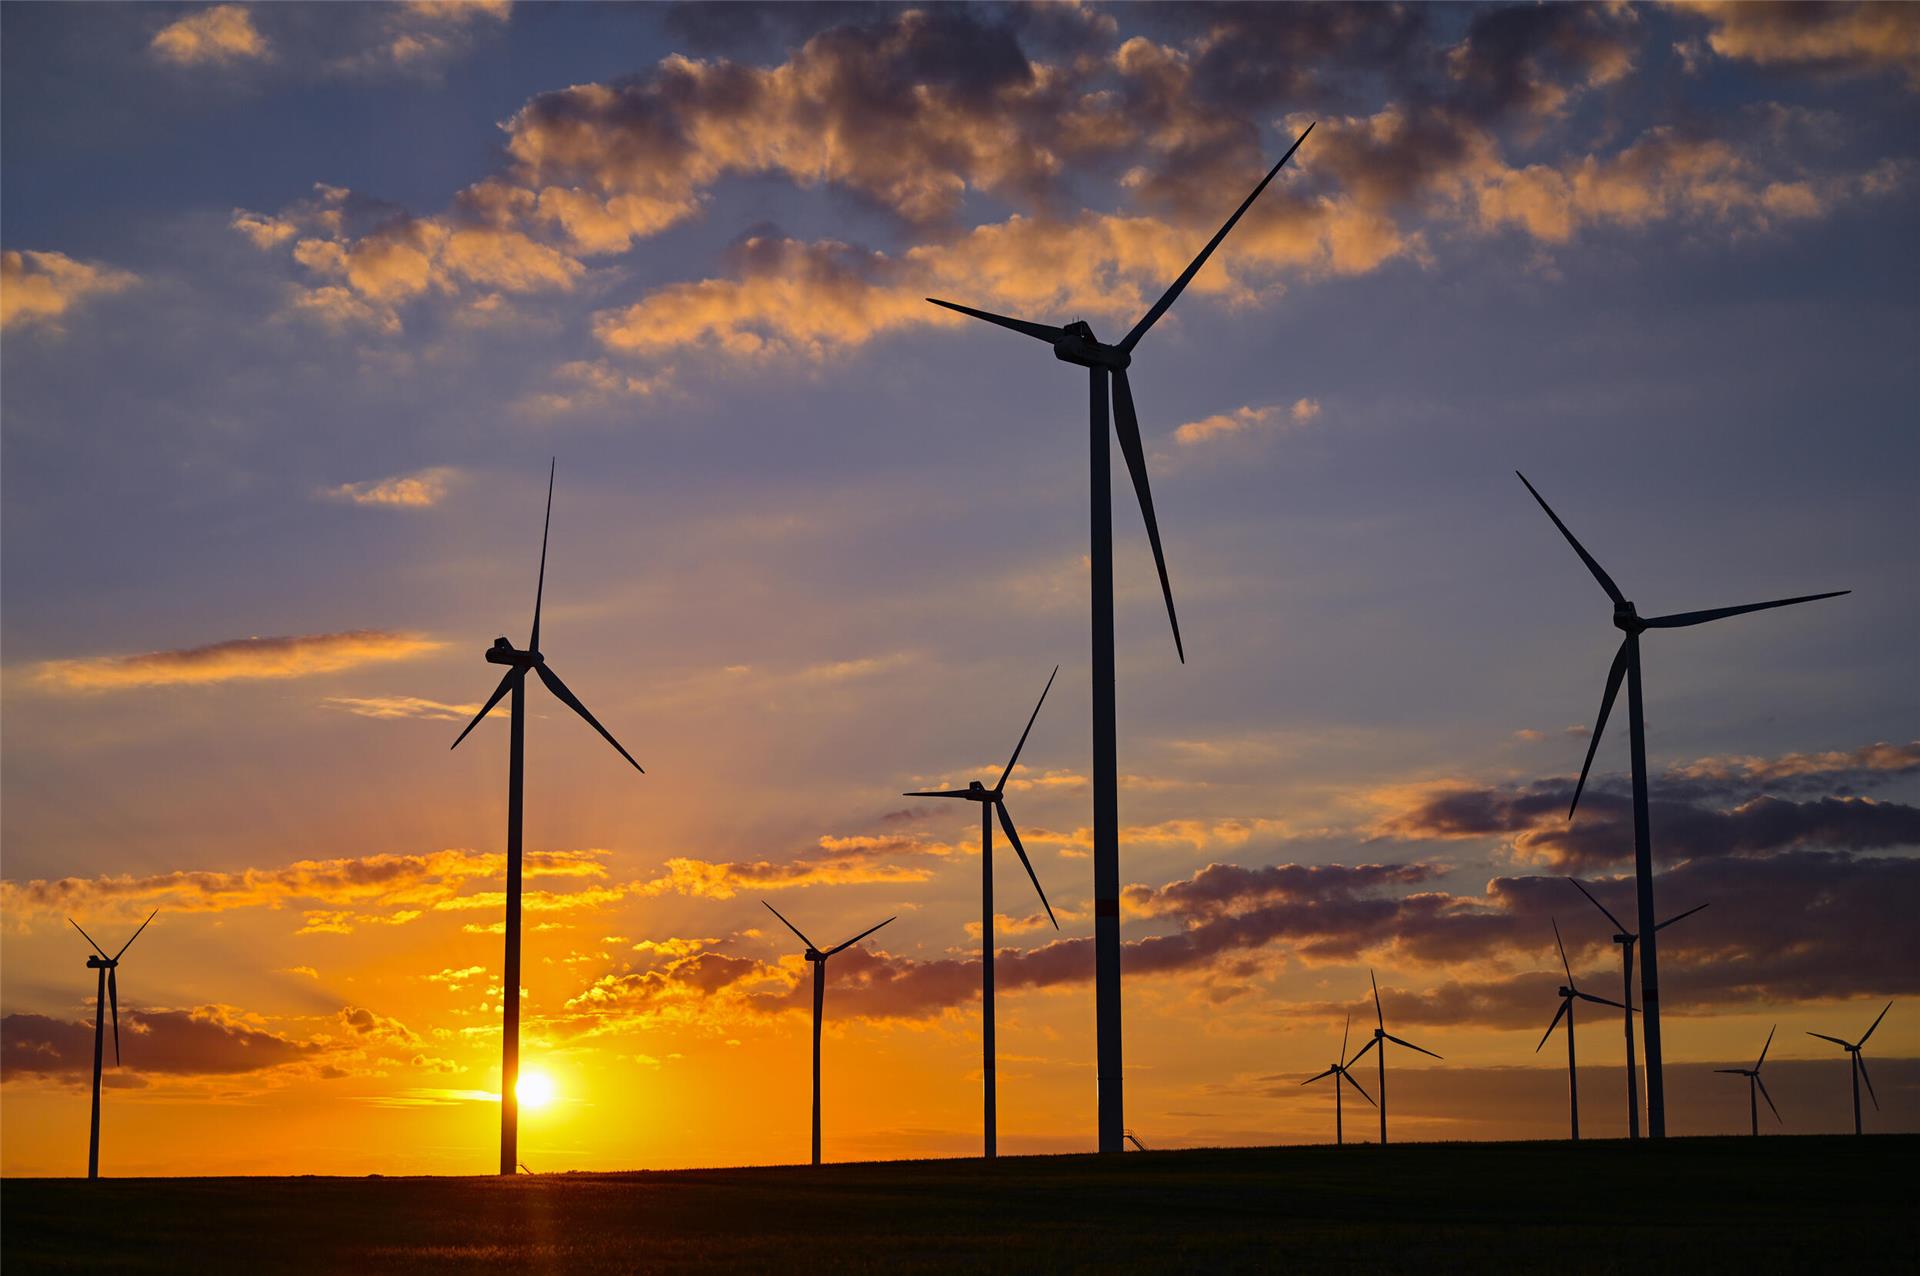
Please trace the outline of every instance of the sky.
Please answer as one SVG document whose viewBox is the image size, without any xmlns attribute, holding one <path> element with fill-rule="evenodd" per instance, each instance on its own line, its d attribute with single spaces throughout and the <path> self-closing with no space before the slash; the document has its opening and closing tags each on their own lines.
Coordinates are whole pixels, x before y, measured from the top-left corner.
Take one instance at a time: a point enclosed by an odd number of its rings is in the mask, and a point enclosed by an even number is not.
<svg viewBox="0 0 1920 1276">
<path fill-rule="evenodd" d="M 1132 375 L 1188 663 L 1177 661 L 1133 495 L 1115 490 L 1127 1124 L 1150 1147 L 1331 1140 L 1323 1070 L 1379 985 L 1388 1029 L 1445 1057 L 1389 1060 L 1395 1138 L 1559 1138 L 1568 1081 L 1560 1036 L 1535 1050 L 1557 1004 L 1556 923 L 1581 988 L 1619 996 L 1613 929 L 1565 878 L 1632 917 L 1624 716 L 1604 735 L 1578 819 L 1565 818 L 1615 641 L 1609 603 L 1513 475 L 1522 469 L 1647 615 L 1839 589 L 1850 596 L 1646 637 L 1646 696 L 1659 914 L 1710 904 L 1660 936 L 1671 1131 L 1745 1131 L 1744 1068 L 1778 1025 L 1765 1071 L 1786 1132 L 1840 1131 L 1851 1120 L 1845 1058 L 1808 1030 L 1854 1039 L 1892 1002 L 1868 1049 L 1879 1130 L 1920 1130 L 1920 693 L 1915 349 L 1920 349 L 1920 11 L 1911 6 L 1040 6 L 12 5 L 0 9 L 0 417 L 0 1173 L 84 1172 L 94 985 L 72 918 L 112 952 L 157 908 L 122 967 L 121 1064 L 106 1071 L 104 1173 L 487 1173 L 497 1151 L 506 738 L 503 712 L 447 748 L 497 680 L 483 649 L 529 624 L 548 462 L 557 467 L 542 649 L 645 775 L 543 692 L 530 697 L 523 1064 L 551 1093 L 522 1112 L 521 1157 L 535 1171 L 783 1162 L 807 1155 L 808 972 L 765 900 L 825 944 L 898 917 L 829 967 L 824 1098 L 827 1159 L 971 1154 L 979 1147 L 979 840 L 974 808 L 899 795 L 996 776 L 1052 667 L 1062 667 L 1006 794 L 1060 929 L 996 838 L 1000 1150 L 1083 1151 L 1094 1145 L 1086 443 L 1081 379 L 1032 342 L 925 304 L 927 295 L 1118 338 L 1310 121 L 1314 133 L 1135 356 Z M 1625 1131 L 1620 1020 L 1578 1015 L 1583 1133 Z"/>
</svg>

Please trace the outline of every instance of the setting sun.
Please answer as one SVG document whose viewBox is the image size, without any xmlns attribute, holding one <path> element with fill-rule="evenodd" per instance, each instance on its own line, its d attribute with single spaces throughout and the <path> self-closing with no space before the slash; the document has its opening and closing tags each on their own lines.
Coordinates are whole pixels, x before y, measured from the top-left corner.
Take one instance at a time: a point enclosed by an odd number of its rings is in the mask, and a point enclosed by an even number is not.
<svg viewBox="0 0 1920 1276">
<path fill-rule="evenodd" d="M 514 1090 L 522 1109 L 535 1110 L 548 1106 L 556 1096 L 556 1088 L 550 1076 L 540 1071 L 529 1071 L 521 1074 Z"/>
</svg>

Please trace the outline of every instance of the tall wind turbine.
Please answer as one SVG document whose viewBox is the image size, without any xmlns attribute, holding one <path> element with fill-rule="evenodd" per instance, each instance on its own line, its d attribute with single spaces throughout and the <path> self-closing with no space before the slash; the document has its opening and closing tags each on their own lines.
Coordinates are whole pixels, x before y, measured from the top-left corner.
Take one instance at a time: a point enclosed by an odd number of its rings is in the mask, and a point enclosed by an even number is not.
<svg viewBox="0 0 1920 1276">
<path fill-rule="evenodd" d="M 1381 1092 L 1377 1105 L 1380 1121 L 1380 1142 L 1383 1147 L 1387 1142 L 1387 1116 L 1386 1101 L 1385 1044 L 1389 1042 L 1440 1059 L 1438 1054 L 1386 1032 L 1384 1028 L 1384 1018 L 1376 979 L 1370 969 L 1370 976 L 1376 1008 L 1377 1026 L 1370 1041 L 1345 1064 L 1343 1068 L 1350 1068 L 1369 1052 L 1378 1048 L 1378 1087 Z"/>
<path fill-rule="evenodd" d="M 1090 527 L 1093 741 L 1093 862 L 1094 874 L 1098 1145 L 1100 1152 L 1124 1151 L 1119 898 L 1120 894 L 1109 419 L 1110 388 L 1112 423 L 1140 504 L 1181 662 L 1184 655 L 1151 496 L 1144 447 L 1127 375 L 1133 349 L 1188 285 L 1231 230 L 1312 130 L 1310 124 L 1185 270 L 1117 345 L 1102 344 L 1083 320 L 1057 327 L 1000 315 L 932 298 L 932 303 L 1018 332 L 1050 344 L 1057 359 L 1089 369 L 1091 506 Z"/>
<path fill-rule="evenodd" d="M 1874 1092 L 1862 1056 L 1862 1048 L 1891 1008 L 1890 1001 L 1860 1040 L 1855 1043 L 1849 1043 L 1839 1038 L 1825 1034 L 1809 1032 L 1808 1034 L 1841 1046 L 1849 1055 L 1852 1075 L 1852 1099 L 1854 1123 L 1854 1133 L 1858 1135 L 1862 1133 L 1860 1098 L 1860 1084 L 1862 1080 L 1866 1081 L 1870 1099 L 1878 1111 L 1877 1096 Z"/>
<path fill-rule="evenodd" d="M 1564 1017 L 1567 1027 L 1567 1035 L 1571 1124 L 1571 1140 L 1579 1141 L 1579 1117 L 1575 1047 L 1575 1024 L 1574 1001 L 1584 1000 L 1597 1004 L 1619 1007 L 1631 1015 L 1631 1010 L 1621 1003 L 1582 992 L 1577 989 L 1557 926 L 1557 920 L 1552 923 L 1568 983 L 1557 990 L 1562 1003 L 1536 1049 L 1537 1054 Z"/>
<path fill-rule="evenodd" d="M 1341 1081 L 1351 1085 L 1371 1104 L 1375 1102 L 1349 1073 L 1344 1063 L 1336 1061 L 1328 1069 L 1300 1083 L 1305 1086 L 1330 1076 L 1334 1077 L 1334 1090 L 1336 1098 L 1336 1146 L 1343 1145 L 1343 1118 Z M 1351 1017 L 1349 1012 L 1339 1058 L 1345 1059 L 1350 1031 Z"/>
<path fill-rule="evenodd" d="M 984 1112 L 984 1157 L 993 1159 L 997 1154 L 997 1099 L 994 972 L 993 821 L 995 814 L 1013 846 L 1056 930 L 1059 926 L 1003 802 L 1003 792 L 1058 670 L 1056 666 L 1003 772 L 992 789 L 987 789 L 977 779 L 961 790 L 909 792 L 905 796 L 963 799 L 981 803 L 982 873 L 982 972 Z"/>
<path fill-rule="evenodd" d="M 518 1165 L 517 1142 L 519 1052 L 522 879 L 522 824 L 525 756 L 526 676 L 530 669 L 555 697 L 578 714 L 638 771 L 644 770 L 548 666 L 540 647 L 541 609 L 555 470 L 551 466 L 535 605 L 528 649 L 515 649 L 506 637 L 499 637 L 483 655 L 488 663 L 508 666 L 496 689 L 450 747 L 455 749 L 504 697 L 511 695 L 507 830 L 507 880 L 502 996 L 504 1017 L 502 1049 L 500 1175 L 513 1175 Z"/>
<path fill-rule="evenodd" d="M 1716 1069 L 1717 1073 L 1740 1075 L 1748 1078 L 1749 1084 L 1751 1135 L 1757 1136 L 1758 1130 L 1756 1092 L 1765 1097 L 1777 1121 L 1781 1120 L 1778 1111 L 1760 1078 L 1760 1070 L 1777 1026 L 1771 1030 L 1759 1058 L 1752 1069 Z M 1857 1088 L 1856 1084 L 1856 1109 L 1857 1113 Z"/>
<path fill-rule="evenodd" d="M 813 1086 L 812 1109 L 812 1165 L 821 1165 L 821 1041 L 826 965 L 828 959 L 870 935 L 897 918 L 891 917 L 832 948 L 822 951 L 775 908 L 763 900 L 763 904 L 806 945 L 803 958 L 813 965 Z"/>
<path fill-rule="evenodd" d="M 1628 931 L 1620 921 L 1577 879 L 1568 878 L 1576 887 L 1614 926 L 1613 942 L 1621 947 L 1623 958 L 1623 1016 L 1625 1037 L 1628 1123 L 1630 1140 L 1640 1137 L 1638 1069 L 1636 1063 L 1636 1046 L 1631 1007 L 1634 947 L 1639 935 Z M 1657 924 L 1654 928 L 1655 933 L 1709 906 L 1704 903 Z"/>
<path fill-rule="evenodd" d="M 1654 1138 L 1665 1136 L 1665 1119 L 1653 881 L 1639 636 L 1646 630 L 1687 627 L 1740 614 L 1839 596 L 1852 592 L 1843 590 L 1756 603 L 1644 618 L 1522 474 L 1516 473 L 1613 603 L 1613 624 L 1624 636 L 1610 668 L 1601 705 L 1579 781 L 1568 814 L 1571 821 L 1623 677 L 1628 687 L 1638 924 L 1643 945 L 1641 1004 L 1645 1042 L 1648 1132 Z"/>
<path fill-rule="evenodd" d="M 157 908 L 111 958 L 72 918 L 68 919 L 98 955 L 87 957 L 86 966 L 97 971 L 97 990 L 90 1132 L 88 1162 L 88 1178 L 98 1179 L 98 1173 L 104 1031 L 107 1014 L 111 1012 L 116 1066 L 120 1064 L 120 1045 L 117 1008 L 117 967 L 126 950 L 157 914 Z"/>
</svg>

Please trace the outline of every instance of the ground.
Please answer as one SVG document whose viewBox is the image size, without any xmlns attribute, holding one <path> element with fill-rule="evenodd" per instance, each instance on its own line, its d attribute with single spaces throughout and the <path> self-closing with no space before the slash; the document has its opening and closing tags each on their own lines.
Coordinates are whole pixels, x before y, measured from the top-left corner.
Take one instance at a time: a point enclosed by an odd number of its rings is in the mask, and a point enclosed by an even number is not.
<svg viewBox="0 0 1920 1276">
<path fill-rule="evenodd" d="M 351 1272 L 538 1270 L 577 1273 L 733 1268 L 756 1270 L 1242 1270 L 1742 1272 L 1911 1268 L 1920 1231 L 1910 1204 L 1920 1135 L 1610 1142 L 1260 1148 L 951 1161 L 499 1178 L 8 1180 L 0 1197 L 0 1261 L 8 1272 L 216 1270 Z"/>
</svg>

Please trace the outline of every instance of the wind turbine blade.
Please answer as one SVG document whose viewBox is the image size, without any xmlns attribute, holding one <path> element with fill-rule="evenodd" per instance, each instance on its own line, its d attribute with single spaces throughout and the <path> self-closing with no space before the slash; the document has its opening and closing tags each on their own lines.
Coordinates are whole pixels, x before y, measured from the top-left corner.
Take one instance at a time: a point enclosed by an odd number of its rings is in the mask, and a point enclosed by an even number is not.
<svg viewBox="0 0 1920 1276">
<path fill-rule="evenodd" d="M 1583 791 L 1609 715 L 1627 668 L 1629 639 L 1624 639 L 1610 667 L 1602 702 L 1578 783 L 1569 808 L 1568 820 L 1572 819 Z"/>
<path fill-rule="evenodd" d="M 1438 1059 L 1444 1058 L 1436 1053 L 1393 1035 L 1387 1034 L 1386 1039 L 1402 1046 Z"/>
<path fill-rule="evenodd" d="M 1057 664 L 1050 676 L 1022 734 L 999 780 L 994 787 L 995 794 L 1001 792 L 1023 749 L 1034 723 L 1054 680 L 1057 676 L 1059 666 Z"/>
<path fill-rule="evenodd" d="M 1775 1032 L 1778 1029 L 1776 1024 L 1770 1030 L 1769 1034 L 1760 1056 L 1756 1063 L 1754 1071 L 1756 1075 L 1763 1064 Z"/>
<path fill-rule="evenodd" d="M 117 969 L 109 967 L 107 982 L 112 1021 L 115 1055 L 115 1066 L 120 1066 L 121 1059 L 117 1007 Z"/>
<path fill-rule="evenodd" d="M 1851 590 L 1842 590 L 1752 604 L 1676 614 L 1645 619 L 1644 624 L 1649 628 L 1667 628 L 1686 627 L 1736 615 L 1846 595 Z"/>
<path fill-rule="evenodd" d="M 1836 1037 L 1810 1031 L 1806 1034 L 1826 1040 L 1847 1049 L 1851 1049 L 1853 1044 Z"/>
<path fill-rule="evenodd" d="M 533 666 L 539 677 L 549 691 L 571 708 L 591 726 L 640 773 L 644 774 L 644 770 L 570 690 L 552 669 L 545 664 Z"/>
<path fill-rule="evenodd" d="M 1628 933 L 1624 925 L 1591 894 L 1584 885 L 1574 878 L 1568 878 L 1593 905 L 1602 912 L 1619 933 Z"/>
<path fill-rule="evenodd" d="M 1762 1080 L 1756 1074 L 1753 1079 L 1761 1094 L 1766 1100 L 1777 1120 L 1783 1123 L 1783 1119 L 1777 1109 Z"/>
<path fill-rule="evenodd" d="M 80 926 L 69 917 L 68 919 L 71 925 L 80 933 L 102 958 L 107 958 L 107 954 L 100 947 Z"/>
<path fill-rule="evenodd" d="M 1876 1110 L 1880 1110 L 1877 1099 L 1862 1054 L 1857 1050 L 1853 1052 L 1853 1057 L 1862 1079 L 1866 1082 L 1870 1097 Z"/>
<path fill-rule="evenodd" d="M 944 798 L 964 798 L 970 796 L 970 790 L 961 789 L 957 790 L 937 791 L 920 791 L 908 792 L 901 794 L 905 796 Z"/>
<path fill-rule="evenodd" d="M 542 546 L 536 596 L 536 603 L 528 649 L 537 653 L 539 647 L 541 613 L 544 585 L 544 570 L 547 554 L 555 471 L 557 458 L 550 460 L 550 478 L 543 532 Z"/>
<path fill-rule="evenodd" d="M 1180 662 L 1184 663 L 1184 652 L 1151 494 L 1144 450 L 1127 374 L 1124 370 L 1116 370 L 1111 374 L 1116 432 L 1137 496 L 1150 542 Z"/>
<path fill-rule="evenodd" d="M 1372 1037 L 1354 1056 L 1343 1064 L 1343 1068 L 1348 1068 L 1359 1061 L 1370 1051 L 1379 1045 L 1380 1038 Z"/>
<path fill-rule="evenodd" d="M 1674 916 L 1657 924 L 1655 928 L 1656 932 L 1702 910 L 1710 905 L 1709 901 Z"/>
<path fill-rule="evenodd" d="M 113 960 L 117 961 L 146 928 L 157 914 L 156 908 L 134 933 L 114 956 Z"/>
<path fill-rule="evenodd" d="M 1302 1082 L 1301 1085 L 1305 1086 L 1331 1075 L 1336 1075 L 1336 1071 L 1330 1068 Z"/>
<path fill-rule="evenodd" d="M 1543 1048 L 1552 1033 L 1567 1013 L 1570 1003 L 1570 999 L 1563 998 L 1554 1018 L 1536 1048 L 1536 1054 Z"/>
<path fill-rule="evenodd" d="M 1556 938 L 1556 944 L 1563 962 L 1563 968 L 1566 972 L 1570 989 L 1575 984 L 1564 948 L 1564 944 L 1557 928 L 1557 919 L 1550 919 Z"/>
<path fill-rule="evenodd" d="M 1369 975 L 1376 1007 L 1376 1014 L 1378 1026 L 1383 1030 L 1384 1026 L 1383 1012 L 1376 978 L 1374 972 L 1370 969 Z"/>
<path fill-rule="evenodd" d="M 1152 326 L 1170 307 L 1245 213 L 1305 140 L 1314 126 L 1310 123 L 1307 128 L 1253 190 L 1180 276 L 1119 344 L 1118 349 L 1129 353 Z"/>
<path fill-rule="evenodd" d="M 1864 1046 L 1865 1042 L 1869 1039 L 1891 1008 L 1891 1003 L 1890 1001 L 1874 1022 L 1867 1032 L 1860 1040 L 1859 1045 Z"/>
<path fill-rule="evenodd" d="M 456 748 L 513 686 L 515 680 L 524 676 L 524 669 L 512 668 L 506 672 L 496 689 L 474 717 L 449 748 Z"/>
<path fill-rule="evenodd" d="M 1575 995 L 1579 998 L 1595 1004 L 1605 1005 L 1615 1008 L 1630 1009 L 1620 1002 L 1576 990 Z"/>
<path fill-rule="evenodd" d="M 834 947 L 825 951 L 824 956 L 829 957 L 842 951 L 870 935 L 896 919 L 897 915 L 885 920 Z"/>
<path fill-rule="evenodd" d="M 1346 1072 L 1343 1067 L 1339 1075 L 1344 1080 L 1360 1093 L 1372 1106 L 1378 1106 L 1371 1096 L 1358 1081 Z"/>
<path fill-rule="evenodd" d="M 808 948 L 818 951 L 818 947 L 782 914 L 769 903 L 763 900 L 763 906 L 767 907 L 783 924 L 806 944 Z"/>
<path fill-rule="evenodd" d="M 1059 930 L 1058 924 L 1045 894 L 1038 881 L 1035 871 L 1006 809 L 1004 803 L 996 801 L 994 805 L 1001 826 L 1016 851 L 1022 865 L 1026 869 L 1054 929 Z"/>
<path fill-rule="evenodd" d="M 1066 334 L 1064 329 L 1000 315 L 929 297 L 927 300 L 933 304 L 1010 329 L 1052 344 L 1063 338 Z"/>
<path fill-rule="evenodd" d="M 1715 1073 L 1730 1074 L 1748 1076 L 1752 1074 L 1748 1070 L 1732 1069 L 1714 1069 Z"/>
<path fill-rule="evenodd" d="M 1568 542 L 1612 601 L 1618 606 L 1625 605 L 1627 600 L 1612 579 L 1580 543 L 1520 471 L 1515 472 Z"/>
<path fill-rule="evenodd" d="M 1346 1025 L 1343 1029 L 1343 1034 L 1342 1047 L 1340 1052 L 1340 1056 L 1344 1061 L 1348 1045 L 1350 1032 L 1351 1018 L 1350 1010 L 1346 1019 Z"/>
</svg>

